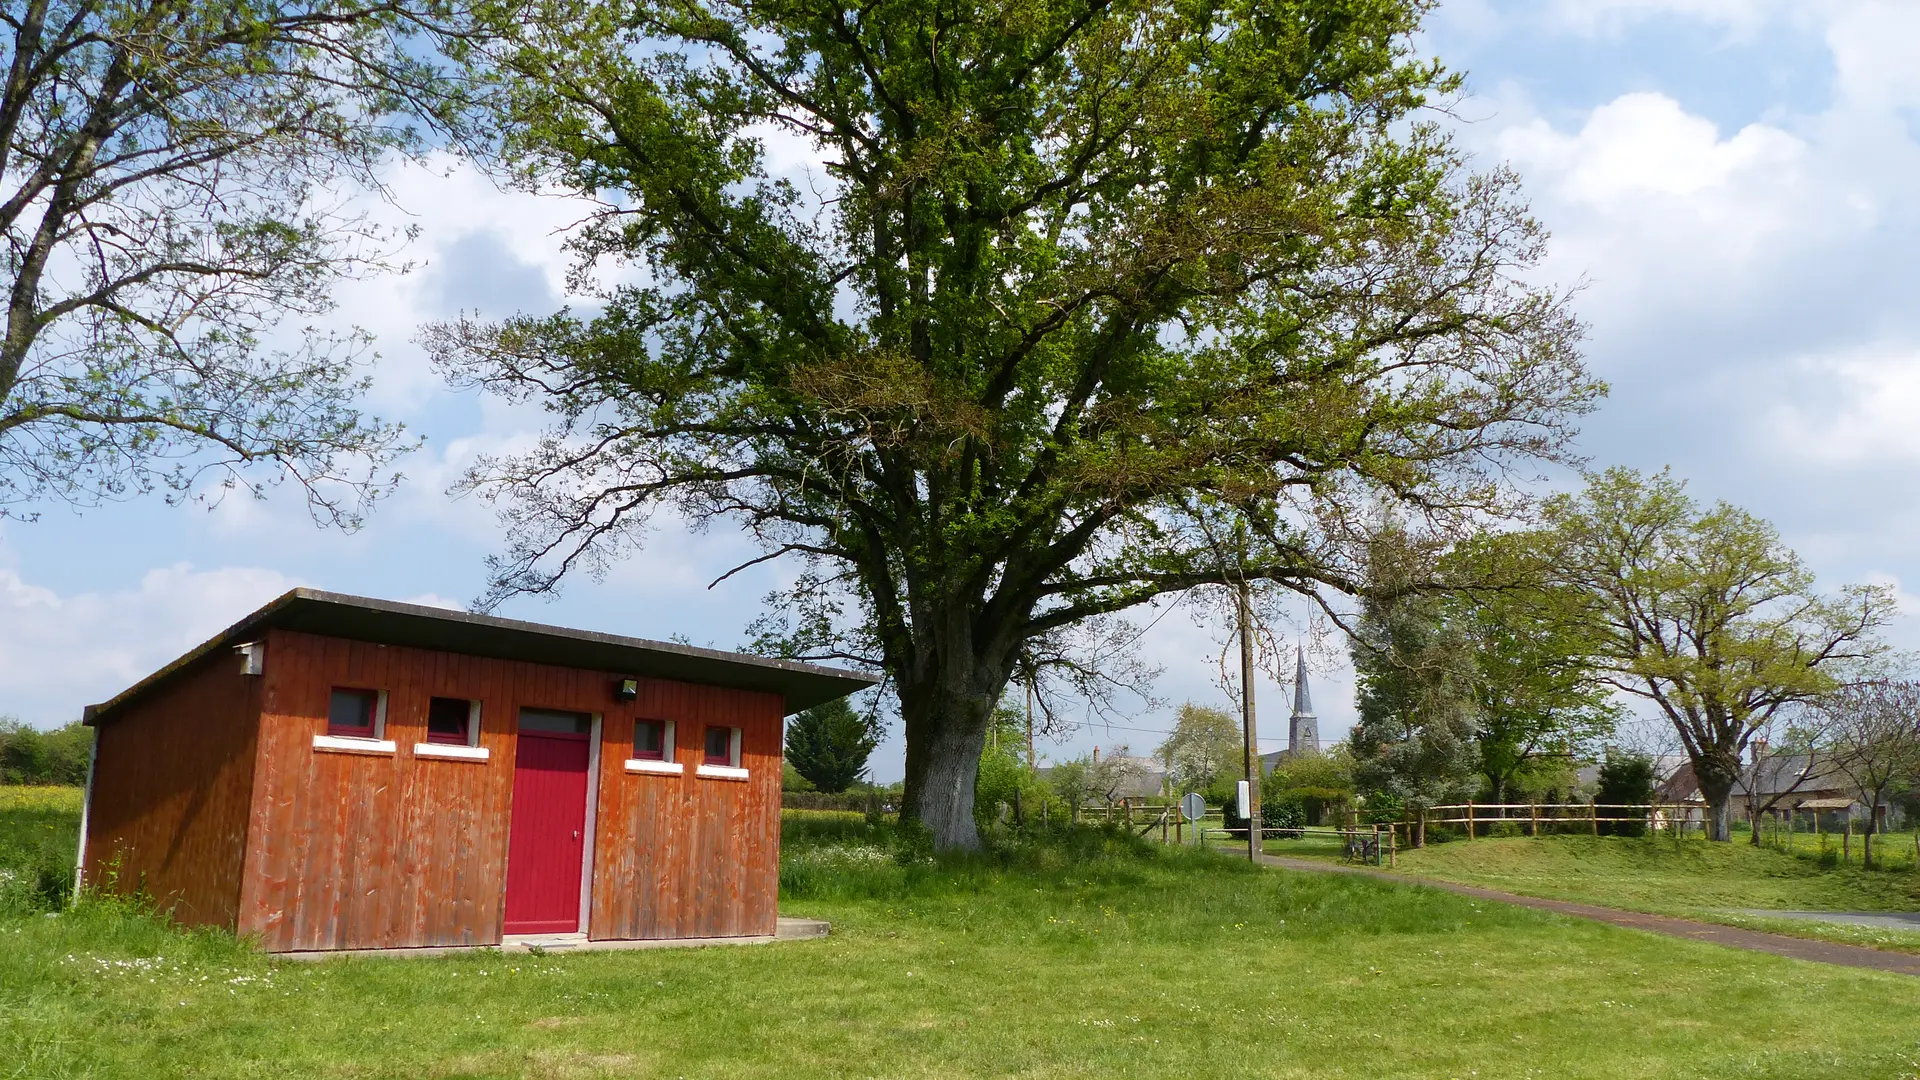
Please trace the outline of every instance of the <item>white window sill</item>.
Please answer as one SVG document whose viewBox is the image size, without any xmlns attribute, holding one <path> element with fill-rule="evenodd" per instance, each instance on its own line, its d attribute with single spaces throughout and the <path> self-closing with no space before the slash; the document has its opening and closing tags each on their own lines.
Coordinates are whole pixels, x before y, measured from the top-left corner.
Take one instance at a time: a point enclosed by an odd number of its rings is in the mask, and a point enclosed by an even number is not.
<svg viewBox="0 0 1920 1080">
<path fill-rule="evenodd" d="M 414 756 L 418 757 L 474 761 L 487 761 L 490 757 L 490 750 L 486 747 L 458 745 L 454 744 L 416 743 L 413 747 Z"/>
<path fill-rule="evenodd" d="M 749 770 L 742 767 L 737 767 L 701 764 L 697 768 L 696 773 L 699 777 L 742 781 L 749 779 Z"/>
<path fill-rule="evenodd" d="M 625 771 L 632 773 L 642 773 L 666 775 L 682 775 L 685 767 L 679 762 L 651 759 L 626 759 L 624 763 Z"/>
<path fill-rule="evenodd" d="M 395 741 L 356 737 L 321 735 L 314 735 L 312 741 L 313 749 L 317 751 L 385 755 L 393 755 L 397 749 Z"/>
</svg>

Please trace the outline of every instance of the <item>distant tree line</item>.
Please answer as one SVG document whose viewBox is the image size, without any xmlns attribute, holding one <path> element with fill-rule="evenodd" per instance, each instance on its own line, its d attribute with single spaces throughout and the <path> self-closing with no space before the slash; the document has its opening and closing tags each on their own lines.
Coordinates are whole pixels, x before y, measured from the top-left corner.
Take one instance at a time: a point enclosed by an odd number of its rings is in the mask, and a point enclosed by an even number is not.
<svg viewBox="0 0 1920 1080">
<path fill-rule="evenodd" d="M 1368 581 L 1351 638 L 1359 717 L 1349 740 L 1355 787 L 1371 799 L 1424 805 L 1571 789 L 1574 763 L 1595 760 L 1623 712 L 1620 700 L 1637 698 L 1669 724 L 1699 783 L 1710 839 L 1728 840 L 1734 794 L 1769 751 L 1770 733 L 1786 727 L 1808 773 L 1820 759 L 1852 777 L 1874 807 L 1913 785 L 1920 770 L 1920 719 L 1895 705 L 1903 677 L 1888 671 L 1888 650 L 1877 634 L 1896 610 L 1889 588 L 1863 584 L 1825 593 L 1771 524 L 1725 502 L 1702 507 L 1668 471 L 1648 475 L 1617 467 L 1588 476 L 1584 491 L 1548 498 L 1530 527 L 1486 534 L 1450 545 L 1387 524 L 1372 539 Z"/>
<path fill-rule="evenodd" d="M 41 731 L 13 718 L 0 718 L 0 783 L 15 785 L 79 785 L 85 783 L 93 731 L 76 721 L 58 729 Z"/>
</svg>

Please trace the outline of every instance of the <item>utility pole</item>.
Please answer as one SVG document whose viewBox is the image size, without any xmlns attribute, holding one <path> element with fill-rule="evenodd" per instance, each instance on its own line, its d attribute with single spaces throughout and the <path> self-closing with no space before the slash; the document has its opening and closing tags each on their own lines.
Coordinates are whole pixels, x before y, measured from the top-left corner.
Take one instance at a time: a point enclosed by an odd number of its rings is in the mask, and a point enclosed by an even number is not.
<svg viewBox="0 0 1920 1080">
<path fill-rule="evenodd" d="M 1249 587 L 1244 578 L 1240 581 L 1238 593 L 1244 749 L 1244 763 L 1249 790 L 1248 841 L 1248 854 L 1250 861 L 1256 861 L 1261 850 L 1260 793 L 1260 762 L 1257 744 L 1254 686 L 1254 664 Z"/>
<path fill-rule="evenodd" d="M 1026 689 L 1026 747 L 1028 755 L 1028 763 L 1030 771 L 1037 770 L 1037 761 L 1034 746 L 1033 707 L 1034 686 L 1032 674 L 1028 674 Z"/>
</svg>

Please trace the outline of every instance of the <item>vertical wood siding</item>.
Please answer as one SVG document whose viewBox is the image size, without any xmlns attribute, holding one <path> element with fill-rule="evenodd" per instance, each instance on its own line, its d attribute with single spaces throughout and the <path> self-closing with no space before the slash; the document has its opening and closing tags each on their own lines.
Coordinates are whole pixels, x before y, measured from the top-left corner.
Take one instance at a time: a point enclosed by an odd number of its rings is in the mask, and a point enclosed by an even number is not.
<svg viewBox="0 0 1920 1080">
<path fill-rule="evenodd" d="M 236 926 L 255 760 L 255 721 L 260 703 L 258 677 L 242 675 L 240 657 L 219 651 L 175 676 L 164 688 L 130 704 L 99 725 L 85 866 L 87 885 L 130 893 L 142 889 L 184 925 Z"/>
<path fill-rule="evenodd" d="M 644 679 L 641 700 L 622 704 L 612 698 L 613 674 L 362 643 L 277 630 L 268 634 L 251 834 L 240 898 L 239 930 L 257 935 L 269 951 L 496 944 L 501 936 L 518 710 L 526 706 L 603 714 L 596 826 L 590 931 L 593 937 L 666 937 L 771 933 L 776 916 L 782 699 L 778 696 Z M 325 732 L 328 696 L 335 686 L 387 691 L 386 738 L 398 744 L 392 756 L 315 751 L 311 737 Z M 412 745 L 425 741 L 428 701 L 435 696 L 481 700 L 480 742 L 492 755 L 484 762 L 415 758 Z M 625 774 L 635 715 L 676 720 L 685 777 Z M 754 772 L 749 782 L 696 778 L 699 727 L 708 721 L 744 728 L 743 762 Z"/>
<path fill-rule="evenodd" d="M 772 934 L 776 926 L 783 701 L 777 696 L 658 680 L 640 680 L 640 697 L 605 720 L 600 764 L 601 788 L 589 933 L 595 939 L 670 938 Z M 631 756 L 635 718 L 667 720 L 676 723 L 675 756 L 685 769 L 682 776 L 624 772 L 624 760 Z M 702 732 L 707 723 L 743 728 L 741 762 L 750 772 L 746 781 L 697 777 L 697 767 L 704 758 Z"/>
</svg>

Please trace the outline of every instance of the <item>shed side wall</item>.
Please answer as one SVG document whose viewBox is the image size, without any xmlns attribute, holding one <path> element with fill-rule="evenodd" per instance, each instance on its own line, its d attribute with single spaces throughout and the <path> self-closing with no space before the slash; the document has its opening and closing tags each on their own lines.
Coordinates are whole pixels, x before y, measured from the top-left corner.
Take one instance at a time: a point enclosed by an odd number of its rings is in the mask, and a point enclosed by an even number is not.
<svg viewBox="0 0 1920 1080">
<path fill-rule="evenodd" d="M 87 885 L 127 893 L 143 891 L 182 925 L 235 928 L 242 884 L 261 689 L 258 677 L 243 675 L 239 656 L 216 652 L 103 721 L 98 726 L 85 862 Z"/>
<path fill-rule="evenodd" d="M 253 825 L 240 924 L 272 951 L 494 944 L 500 940 L 517 718 L 523 706 L 602 713 L 603 728 L 591 930 L 594 936 L 688 936 L 696 931 L 637 934 L 609 908 L 618 929 L 602 929 L 600 899 L 634 891 L 606 880 L 611 854 L 658 842 L 659 823 L 609 811 L 607 799 L 624 797 L 608 783 L 608 765 L 622 777 L 635 710 L 648 702 L 618 703 L 611 696 L 616 674 L 490 659 L 274 630 L 269 637 Z M 707 715 L 761 715 L 758 729 L 748 723 L 743 755 L 774 753 L 770 767 L 755 770 L 755 782 L 769 778 L 771 798 L 753 798 L 759 818 L 749 821 L 748 783 L 695 779 L 690 757 L 685 778 L 662 778 L 681 785 L 681 815 L 724 814 L 730 822 L 704 841 L 707 851 L 747 844 L 717 888 L 707 887 L 714 913 L 671 925 L 753 926 L 702 933 L 771 933 L 777 866 L 780 699 L 776 696 L 651 680 L 643 684 L 706 702 Z M 387 691 L 386 738 L 398 745 L 391 756 L 316 751 L 312 736 L 325 733 L 327 700 L 333 687 Z M 433 695 L 481 701 L 481 745 L 491 752 L 485 763 L 415 757 L 413 744 L 424 741 L 428 702 Z"/>
</svg>

